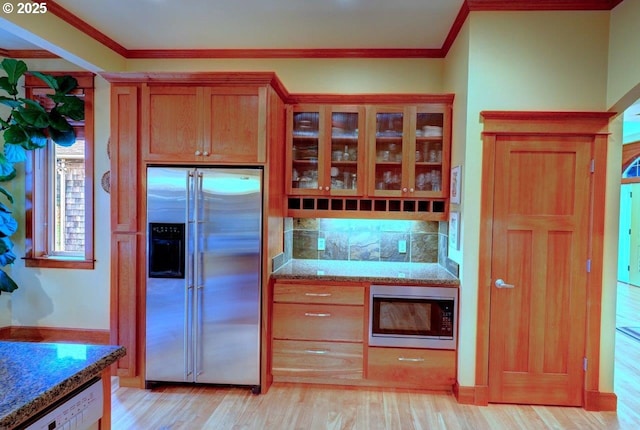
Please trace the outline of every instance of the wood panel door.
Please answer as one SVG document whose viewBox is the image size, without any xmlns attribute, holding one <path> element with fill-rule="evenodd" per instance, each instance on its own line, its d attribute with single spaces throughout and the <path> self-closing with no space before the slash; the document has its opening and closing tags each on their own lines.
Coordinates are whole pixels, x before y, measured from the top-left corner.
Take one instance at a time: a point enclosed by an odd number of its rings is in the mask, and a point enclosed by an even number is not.
<svg viewBox="0 0 640 430">
<path fill-rule="evenodd" d="M 492 241 L 489 346 L 489 402 L 579 406 L 583 404 L 582 393 L 584 382 L 583 358 L 585 353 L 587 278 L 589 251 L 589 219 L 591 195 L 591 138 L 570 136 L 514 136 L 498 136 L 495 144 L 493 227 Z"/>
</svg>

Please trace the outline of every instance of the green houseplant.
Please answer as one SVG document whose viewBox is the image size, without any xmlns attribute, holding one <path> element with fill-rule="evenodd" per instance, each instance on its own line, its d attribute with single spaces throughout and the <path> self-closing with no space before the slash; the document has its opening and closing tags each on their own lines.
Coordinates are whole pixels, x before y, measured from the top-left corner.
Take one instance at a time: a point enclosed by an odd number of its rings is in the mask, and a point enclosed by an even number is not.
<svg viewBox="0 0 640 430">
<path fill-rule="evenodd" d="M 75 78 L 68 76 L 53 76 L 29 70 L 30 74 L 40 79 L 52 90 L 47 96 L 54 106 L 48 109 L 37 101 L 20 97 L 18 82 L 28 71 L 26 63 L 20 60 L 6 58 L 0 64 L 0 75 L 3 70 L 5 75 L 0 77 L 0 105 L 5 106 L 0 112 L 0 133 L 4 142 L 3 151 L 0 151 L 0 182 L 8 182 L 16 177 L 15 163 L 24 162 L 27 158 L 27 151 L 35 150 L 46 146 L 49 140 L 61 146 L 71 146 L 77 138 L 69 120 L 79 121 L 84 119 L 84 101 L 72 93 L 79 86 Z M 8 190 L 0 184 L 0 266 L 4 267 L 13 263 L 17 257 L 13 251 L 13 243 L 10 238 L 18 230 L 18 223 L 12 214 L 11 206 L 15 201 Z M 18 286 L 4 270 L 0 268 L 0 293 L 14 291 Z"/>
</svg>

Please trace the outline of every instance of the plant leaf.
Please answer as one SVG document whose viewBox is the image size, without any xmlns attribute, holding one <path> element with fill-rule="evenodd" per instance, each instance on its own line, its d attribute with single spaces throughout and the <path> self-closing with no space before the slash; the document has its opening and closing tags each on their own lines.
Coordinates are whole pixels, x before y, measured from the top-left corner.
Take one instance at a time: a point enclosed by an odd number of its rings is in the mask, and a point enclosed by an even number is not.
<svg viewBox="0 0 640 430">
<path fill-rule="evenodd" d="M 65 117 L 61 115 L 57 108 L 53 108 L 49 115 L 49 123 L 51 127 L 57 130 L 64 132 L 72 130 L 72 128 L 68 121 Z"/>
<path fill-rule="evenodd" d="M 48 139 L 45 133 L 39 129 L 33 128 L 28 128 L 29 139 L 29 143 L 25 149 L 37 149 L 45 147 L 48 141 Z"/>
<path fill-rule="evenodd" d="M 6 197 L 9 202 L 13 204 L 14 202 L 13 196 L 3 187 L 0 187 L 0 194 L 2 194 Z M 3 205 L 3 211 L 5 207 L 6 208 L 7 207 Z M 5 210 L 8 211 L 8 210 L 9 209 Z M 3 155 L 2 157 L 4 157 Z"/>
<path fill-rule="evenodd" d="M 12 98 L 4 96 L 0 96 L 0 104 L 2 104 L 11 108 L 17 108 L 21 106 L 21 102 Z"/>
<path fill-rule="evenodd" d="M 64 147 L 68 147 L 74 144 L 76 140 L 75 132 L 72 129 L 68 131 L 60 131 L 53 128 L 49 126 L 49 133 L 52 140 L 57 144 Z"/>
<path fill-rule="evenodd" d="M 46 109 L 38 102 L 34 100 L 22 98 L 17 99 L 22 102 L 26 105 L 26 109 L 30 107 L 46 113 Z"/>
<path fill-rule="evenodd" d="M 0 265 L 3 266 L 13 264 L 17 257 L 15 253 L 14 252 L 10 250 L 0 255 Z"/>
<path fill-rule="evenodd" d="M 32 108 L 29 104 L 26 108 L 22 108 L 17 111 L 21 113 L 22 118 L 27 124 L 36 128 L 44 128 L 48 127 L 49 123 L 49 116 L 45 110 L 41 109 Z"/>
<path fill-rule="evenodd" d="M 59 94 L 67 94 L 78 87 L 78 82 L 74 77 L 67 75 L 56 77 L 58 87 L 56 93 Z"/>
<path fill-rule="evenodd" d="M 0 212 L 11 213 L 13 213 L 12 212 L 8 206 L 1 202 L 0 203 Z M 2 186 L 1 188 L 0 186 L 0 193 L 3 189 Z"/>
<path fill-rule="evenodd" d="M 44 82 L 51 88 L 55 90 L 58 90 L 58 81 L 55 77 L 35 71 L 30 71 L 30 74 L 40 79 Z"/>
<path fill-rule="evenodd" d="M 18 163 L 23 162 L 27 160 L 26 152 L 23 146 L 19 144 L 9 144 L 5 143 L 4 150 L 4 155 L 9 163 Z M 5 179 L 6 181 L 11 179 Z"/>
<path fill-rule="evenodd" d="M 0 211 L 0 238 L 8 237 L 12 235 L 16 232 L 18 228 L 18 224 L 16 219 L 9 213 Z"/>
<path fill-rule="evenodd" d="M 12 162 L 3 155 L 0 160 L 0 182 L 4 182 L 12 180 L 17 174 L 16 170 Z M 7 147 L 16 146 L 9 144 L 5 144 L 5 152 Z M 10 201 L 13 203 L 13 199 L 11 197 Z"/>
<path fill-rule="evenodd" d="M 19 124 L 13 124 L 5 130 L 3 135 L 5 142 L 9 144 L 15 144 L 19 145 L 28 140 L 29 137 L 25 130 L 23 126 Z"/>
<path fill-rule="evenodd" d="M 2 254 L 12 249 L 14 245 L 12 241 L 7 237 L 0 237 L 0 254 Z"/>
<path fill-rule="evenodd" d="M 5 58 L 0 64 L 7 74 L 8 82 L 12 85 L 16 85 L 20 77 L 28 70 L 27 66 L 25 62 L 21 60 L 17 60 L 9 58 Z"/>
<path fill-rule="evenodd" d="M 18 93 L 17 85 L 12 85 L 9 81 L 8 77 L 4 76 L 0 78 L 0 88 L 5 91 L 10 95 L 16 96 Z"/>
<path fill-rule="evenodd" d="M 57 97 L 53 100 L 60 104 L 55 108 L 60 114 L 70 118 L 74 120 L 79 121 L 84 119 L 84 100 L 72 95 L 65 95 L 67 96 Z"/>
<path fill-rule="evenodd" d="M 17 289 L 18 287 L 16 283 L 2 270 L 0 270 L 0 291 L 8 292 L 10 293 Z"/>
<path fill-rule="evenodd" d="M 28 124 L 23 118 L 21 113 L 17 110 L 13 110 L 12 115 L 13 121 L 14 123 L 24 127 L 28 126 Z"/>
</svg>

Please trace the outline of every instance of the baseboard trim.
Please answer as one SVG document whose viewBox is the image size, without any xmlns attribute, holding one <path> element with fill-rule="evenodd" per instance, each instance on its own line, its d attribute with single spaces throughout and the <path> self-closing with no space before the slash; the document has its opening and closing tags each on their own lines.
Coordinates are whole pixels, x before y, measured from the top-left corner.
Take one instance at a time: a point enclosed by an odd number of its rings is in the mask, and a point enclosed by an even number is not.
<svg viewBox="0 0 640 430">
<path fill-rule="evenodd" d="M 611 393 L 595 391 L 590 391 L 586 390 L 584 394 L 584 409 L 588 411 L 598 411 L 602 412 L 609 411 L 617 411 L 617 397 L 615 393 Z"/>
<path fill-rule="evenodd" d="M 488 387 L 484 386 L 461 386 L 457 380 L 453 387 L 453 392 L 456 399 L 459 404 L 473 405 L 478 406 L 488 406 Z"/>
<path fill-rule="evenodd" d="M 49 327 L 12 326 L 0 328 L 0 339 L 15 341 L 46 342 L 65 342 L 95 344 L 110 344 L 110 334 L 109 330 L 86 329 L 76 329 Z"/>
</svg>

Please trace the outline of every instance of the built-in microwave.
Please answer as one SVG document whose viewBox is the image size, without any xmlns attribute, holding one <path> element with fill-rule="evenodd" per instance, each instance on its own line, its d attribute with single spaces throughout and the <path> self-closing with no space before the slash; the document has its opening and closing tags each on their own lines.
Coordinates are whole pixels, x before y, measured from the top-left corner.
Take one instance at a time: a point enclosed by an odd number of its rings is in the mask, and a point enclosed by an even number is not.
<svg viewBox="0 0 640 430">
<path fill-rule="evenodd" d="M 438 287 L 372 285 L 370 291 L 369 346 L 446 349 L 456 349 L 457 315 L 457 301 L 458 293 L 457 288 Z"/>
</svg>

